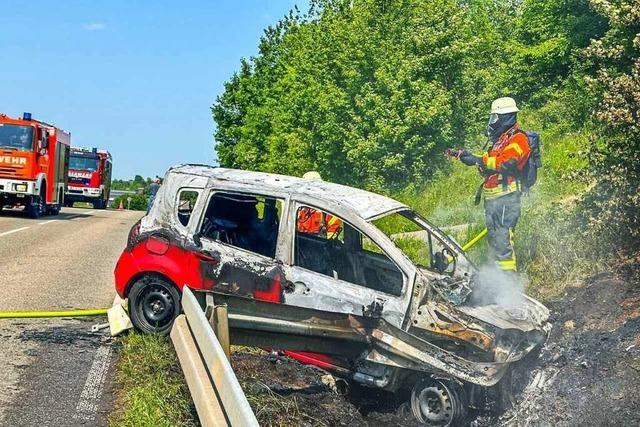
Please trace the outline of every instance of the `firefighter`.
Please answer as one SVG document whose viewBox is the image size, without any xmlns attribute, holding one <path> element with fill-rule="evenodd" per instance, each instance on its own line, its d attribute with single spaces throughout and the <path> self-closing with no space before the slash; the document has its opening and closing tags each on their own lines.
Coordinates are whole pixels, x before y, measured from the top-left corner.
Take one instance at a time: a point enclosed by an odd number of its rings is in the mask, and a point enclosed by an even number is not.
<svg viewBox="0 0 640 427">
<path fill-rule="evenodd" d="M 530 155 L 530 148 L 527 136 L 520 128 L 517 122 L 517 114 L 519 110 L 514 99 L 506 96 L 493 101 L 486 132 L 491 144 L 487 152 L 481 156 L 475 155 L 464 149 L 454 150 L 448 152 L 468 166 L 478 166 L 484 180 L 476 198 L 478 204 L 480 195 L 484 196 L 485 216 L 489 242 L 498 268 L 505 271 L 516 271 L 516 260 L 513 241 L 515 228 L 521 212 L 521 194 L 518 179 L 518 172 L 522 171 Z"/>
<path fill-rule="evenodd" d="M 161 185 L 161 180 L 157 175 L 149 186 L 148 193 L 148 197 L 147 212 L 148 214 L 150 210 L 155 199 L 157 193 Z"/>
<path fill-rule="evenodd" d="M 339 218 L 315 209 L 308 207 L 303 207 L 298 210 L 297 221 L 297 231 L 324 237 L 330 239 L 338 236 L 342 228 L 342 222 Z M 303 175 L 303 179 L 322 181 L 321 175 L 315 171 L 309 171 Z"/>
</svg>

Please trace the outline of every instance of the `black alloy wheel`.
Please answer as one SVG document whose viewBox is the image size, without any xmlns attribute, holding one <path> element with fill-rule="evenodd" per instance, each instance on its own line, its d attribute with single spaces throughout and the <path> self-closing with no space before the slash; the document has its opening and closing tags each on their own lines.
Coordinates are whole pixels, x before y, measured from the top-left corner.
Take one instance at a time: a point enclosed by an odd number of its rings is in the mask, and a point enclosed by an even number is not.
<svg viewBox="0 0 640 427">
<path fill-rule="evenodd" d="M 134 283 L 129 294 L 129 311 L 132 322 L 135 328 L 144 333 L 151 334 L 167 335 L 170 331 L 174 320 L 180 313 L 180 295 L 175 286 L 163 278 L 155 276 L 148 276 L 140 279 Z"/>
</svg>

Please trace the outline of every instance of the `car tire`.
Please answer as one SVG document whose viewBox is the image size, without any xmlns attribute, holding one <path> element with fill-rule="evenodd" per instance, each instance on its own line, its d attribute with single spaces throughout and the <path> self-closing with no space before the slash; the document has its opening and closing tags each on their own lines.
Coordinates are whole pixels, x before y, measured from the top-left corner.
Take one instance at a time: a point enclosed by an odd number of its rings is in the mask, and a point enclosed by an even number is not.
<svg viewBox="0 0 640 427">
<path fill-rule="evenodd" d="M 129 303 L 129 314 L 134 327 L 139 331 L 146 334 L 168 335 L 175 319 L 179 315 L 181 310 L 180 299 L 180 294 L 177 288 L 169 281 L 161 277 L 154 275 L 148 275 L 137 280 L 131 287 L 128 297 Z"/>
</svg>

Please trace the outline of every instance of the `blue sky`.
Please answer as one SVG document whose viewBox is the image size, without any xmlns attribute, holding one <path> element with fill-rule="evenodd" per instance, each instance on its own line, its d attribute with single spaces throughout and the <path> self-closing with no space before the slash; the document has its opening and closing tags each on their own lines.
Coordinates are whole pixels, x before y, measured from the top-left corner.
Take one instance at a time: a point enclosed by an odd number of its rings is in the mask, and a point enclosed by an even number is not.
<svg viewBox="0 0 640 427">
<path fill-rule="evenodd" d="M 0 26 L 0 112 L 14 117 L 27 110 L 35 117 L 71 131 L 73 145 L 106 148 L 114 155 L 114 178 L 131 178 L 135 174 L 146 176 L 162 174 L 173 164 L 189 162 L 210 163 L 214 162 L 213 137 L 214 126 L 209 109 L 226 81 L 239 66 L 240 58 L 257 54 L 258 41 L 265 27 L 276 22 L 295 5 L 306 11 L 308 0 L 142 1 L 121 0 L 83 1 L 24 1 L 2 0 L 2 18 Z"/>
</svg>

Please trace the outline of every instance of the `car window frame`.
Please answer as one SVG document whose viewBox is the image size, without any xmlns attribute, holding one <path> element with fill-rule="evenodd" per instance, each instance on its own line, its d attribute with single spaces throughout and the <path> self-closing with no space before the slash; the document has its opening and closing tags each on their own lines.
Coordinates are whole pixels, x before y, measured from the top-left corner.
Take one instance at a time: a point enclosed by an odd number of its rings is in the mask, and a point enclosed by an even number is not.
<svg viewBox="0 0 640 427">
<path fill-rule="evenodd" d="M 176 225 L 180 227 L 185 230 L 189 230 L 192 223 L 192 219 L 197 211 L 198 204 L 201 203 L 201 197 L 205 189 L 196 187 L 187 186 L 185 187 L 180 187 L 176 192 L 173 215 L 176 221 Z M 179 211 L 180 200 L 180 196 L 183 191 L 195 191 L 198 195 L 190 215 L 188 223 L 186 225 L 182 224 L 178 215 Z"/>
<path fill-rule="evenodd" d="M 337 282 L 344 283 L 357 287 L 364 288 L 374 292 L 378 292 L 392 298 L 403 299 L 408 291 L 410 287 L 411 276 L 396 260 L 384 247 L 384 246 L 368 233 L 362 229 L 368 227 L 376 227 L 363 219 L 364 228 L 354 223 L 354 221 L 347 219 L 346 215 L 338 214 L 331 210 L 319 207 L 315 204 L 306 202 L 302 200 L 293 200 L 289 207 L 290 223 L 288 228 L 290 236 L 288 240 L 289 245 L 288 254 L 289 263 L 291 267 L 299 268 L 312 273 L 321 275 Z M 339 278 L 337 279 L 331 276 L 308 269 L 295 263 L 295 256 L 297 225 L 297 211 L 303 207 L 307 207 L 321 211 L 334 216 L 347 223 L 361 234 L 361 243 L 363 235 L 378 246 L 382 252 L 398 269 L 402 276 L 402 288 L 400 294 L 395 294 L 376 289 L 357 283 L 347 281 Z"/>
<path fill-rule="evenodd" d="M 203 205 L 199 220 L 192 230 L 194 235 L 200 233 L 208 209 L 212 198 L 218 193 L 234 194 L 241 195 L 276 199 L 281 202 L 281 215 L 279 221 L 276 245 L 275 256 L 271 257 L 226 243 L 219 240 L 215 240 L 205 237 L 199 238 L 209 242 L 239 251 L 257 257 L 274 262 L 282 263 L 282 259 L 280 255 L 282 252 L 281 247 L 284 239 L 283 234 L 283 228 L 286 228 L 285 219 L 288 207 L 288 198 L 262 193 L 224 188 L 210 188 L 206 197 L 206 201 Z"/>
</svg>

